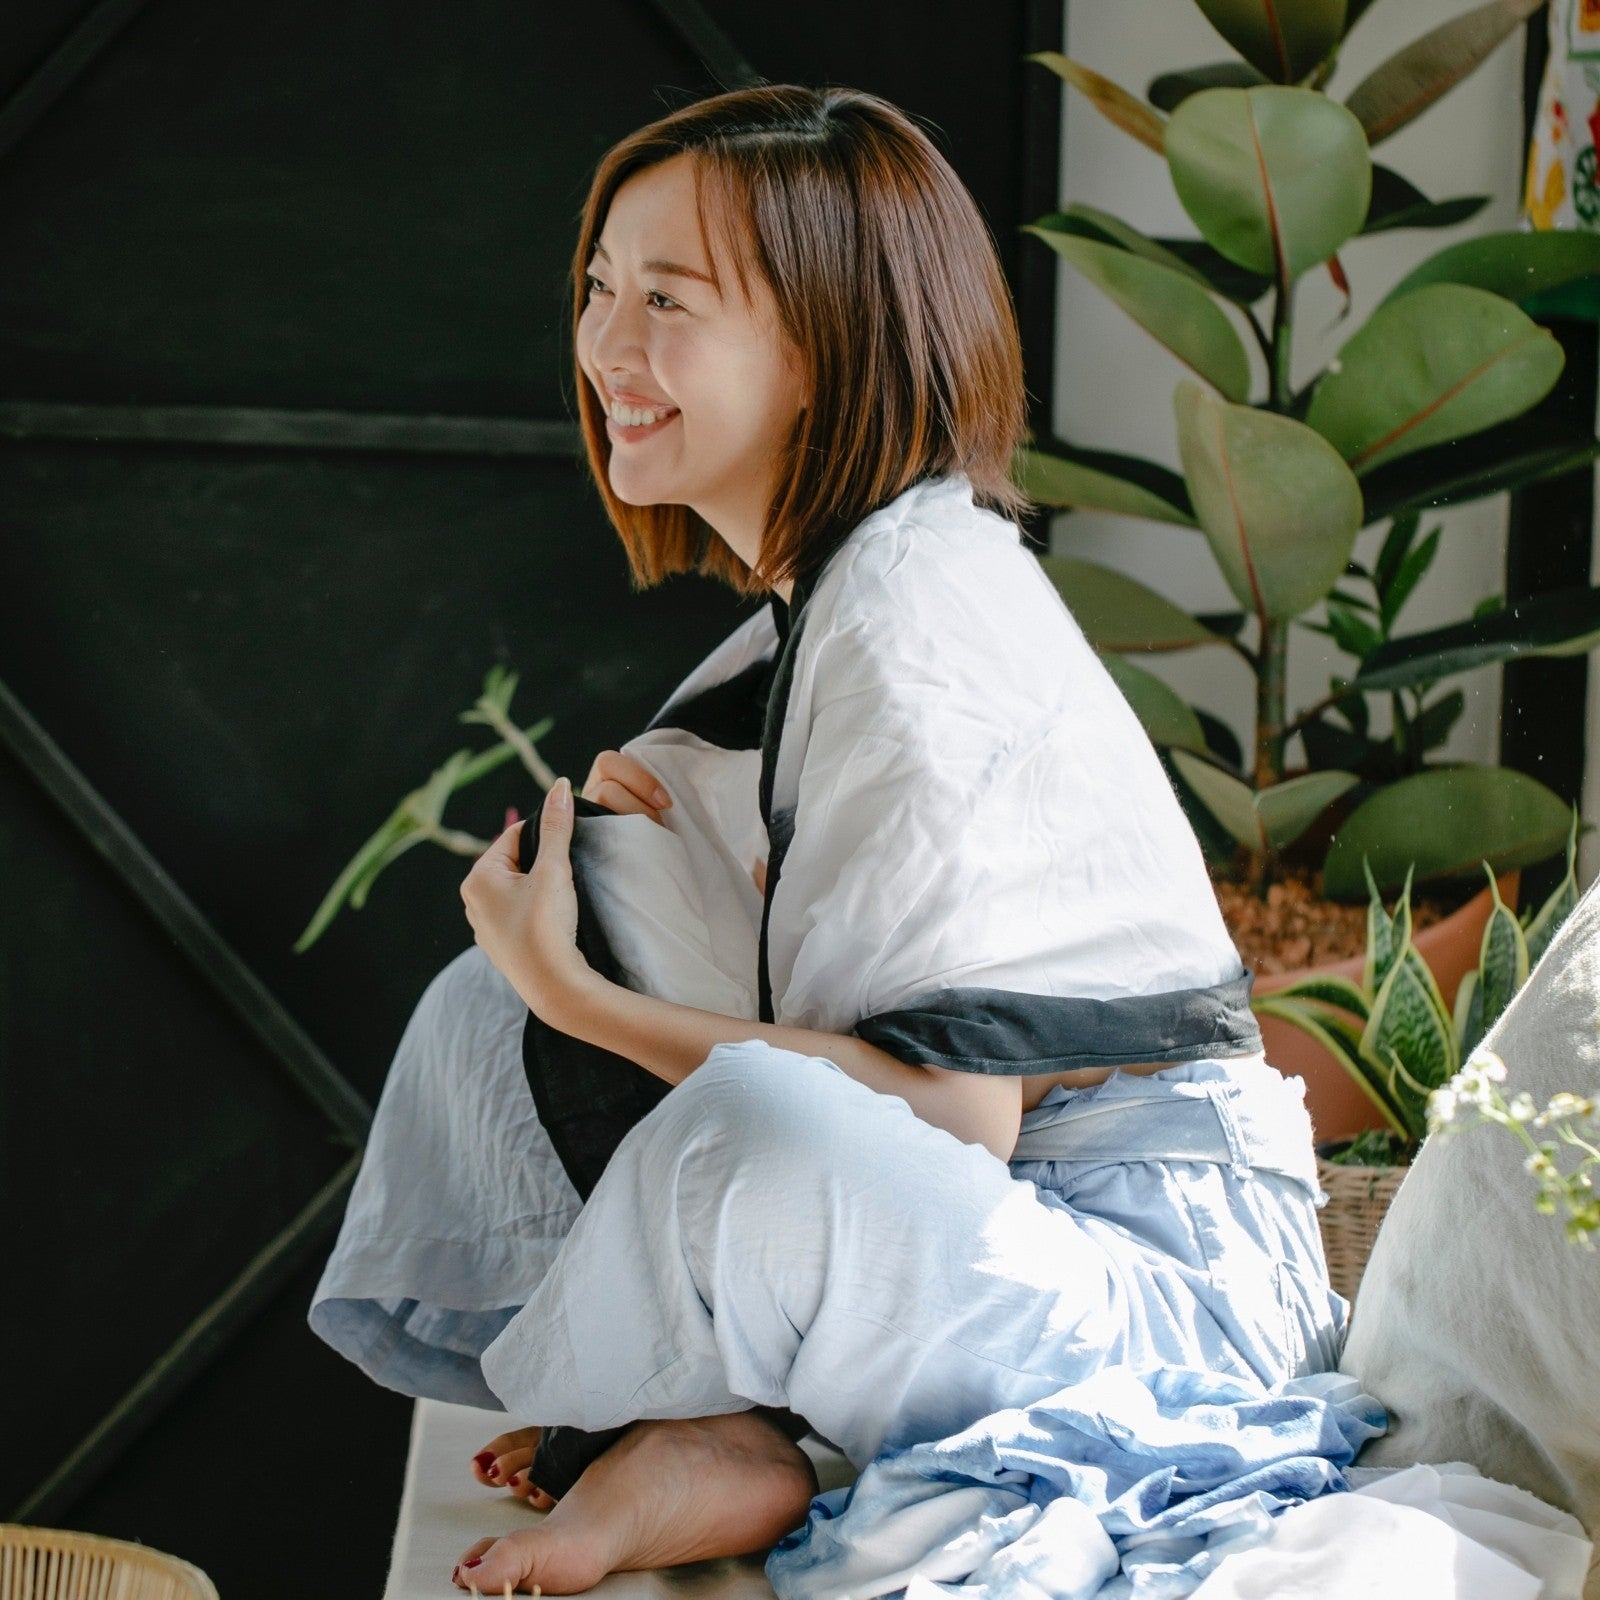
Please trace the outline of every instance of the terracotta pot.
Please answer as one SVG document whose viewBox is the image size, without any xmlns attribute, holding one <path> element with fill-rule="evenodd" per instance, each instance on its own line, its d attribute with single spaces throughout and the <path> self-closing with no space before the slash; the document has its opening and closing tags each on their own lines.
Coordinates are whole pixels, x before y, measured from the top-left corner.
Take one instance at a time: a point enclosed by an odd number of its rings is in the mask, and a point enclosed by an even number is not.
<svg viewBox="0 0 1600 1600">
<path fill-rule="evenodd" d="M 1385 1126 L 1380 1113 L 1345 1068 L 1308 1034 L 1281 1019 L 1263 1016 L 1260 1021 L 1267 1060 L 1285 1075 L 1303 1077 L 1316 1140 L 1320 1143 L 1348 1139 L 1365 1130 Z M 1414 935 L 1413 943 L 1433 971 L 1447 1006 L 1452 1006 L 1462 977 L 1477 965 L 1483 932 L 1494 904 L 1488 887 L 1449 916 Z M 1364 955 L 1346 961 L 1256 978 L 1254 993 L 1268 995 L 1314 974 L 1340 974 L 1360 983 L 1364 968 Z M 1514 906 L 1520 875 L 1514 870 L 1497 879 L 1500 896 Z"/>
</svg>

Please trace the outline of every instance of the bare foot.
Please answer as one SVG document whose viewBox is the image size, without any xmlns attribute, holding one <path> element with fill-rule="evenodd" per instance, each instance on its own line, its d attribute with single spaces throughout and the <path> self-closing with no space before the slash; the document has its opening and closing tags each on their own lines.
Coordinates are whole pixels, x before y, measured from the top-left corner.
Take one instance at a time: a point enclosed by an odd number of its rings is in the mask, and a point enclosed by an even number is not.
<svg viewBox="0 0 1600 1600">
<path fill-rule="evenodd" d="M 556 1501 L 528 1478 L 528 1469 L 541 1436 L 541 1429 L 533 1427 L 509 1431 L 493 1439 L 473 1458 L 472 1469 L 474 1477 L 485 1486 L 505 1489 L 537 1510 L 549 1510 Z"/>
<path fill-rule="evenodd" d="M 771 1420 L 753 1411 L 700 1420 L 647 1422 L 639 1424 L 588 1467 L 573 1488 L 538 1525 L 498 1540 L 484 1539 L 467 1550 L 452 1576 L 456 1586 L 498 1595 L 509 1581 L 517 1591 L 531 1593 L 535 1585 L 551 1595 L 575 1594 L 591 1588 L 609 1572 L 662 1567 L 764 1550 L 802 1523 L 817 1486 L 810 1460 Z"/>
</svg>

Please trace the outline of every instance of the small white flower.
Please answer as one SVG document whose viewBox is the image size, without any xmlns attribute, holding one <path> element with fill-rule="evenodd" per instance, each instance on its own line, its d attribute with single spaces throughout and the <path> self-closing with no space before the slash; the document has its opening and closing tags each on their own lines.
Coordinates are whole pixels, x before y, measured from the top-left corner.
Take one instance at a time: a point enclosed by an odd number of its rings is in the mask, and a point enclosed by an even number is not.
<svg viewBox="0 0 1600 1600">
<path fill-rule="evenodd" d="M 1427 1107 L 1427 1116 L 1430 1129 L 1437 1130 L 1448 1126 L 1454 1121 L 1458 1103 L 1457 1095 L 1449 1085 L 1435 1090 L 1430 1094 Z"/>
<path fill-rule="evenodd" d="M 1532 1097 L 1526 1093 L 1519 1093 L 1512 1098 L 1508 1107 L 1509 1115 L 1518 1122 L 1523 1123 L 1531 1121 L 1536 1116 L 1536 1108 Z"/>
<path fill-rule="evenodd" d="M 1541 1178 L 1555 1173 L 1556 1169 L 1554 1163 L 1548 1155 L 1541 1151 L 1536 1151 L 1528 1156 L 1524 1163 L 1525 1170 L 1532 1175 Z"/>
<path fill-rule="evenodd" d="M 1506 1082 L 1507 1070 L 1502 1059 L 1492 1052 L 1482 1051 L 1475 1059 L 1484 1077 L 1492 1083 L 1499 1084 Z"/>
<path fill-rule="evenodd" d="M 1551 1098 L 1543 1116 L 1550 1120 L 1592 1116 L 1595 1109 L 1594 1101 L 1569 1092 L 1559 1092 Z"/>
</svg>

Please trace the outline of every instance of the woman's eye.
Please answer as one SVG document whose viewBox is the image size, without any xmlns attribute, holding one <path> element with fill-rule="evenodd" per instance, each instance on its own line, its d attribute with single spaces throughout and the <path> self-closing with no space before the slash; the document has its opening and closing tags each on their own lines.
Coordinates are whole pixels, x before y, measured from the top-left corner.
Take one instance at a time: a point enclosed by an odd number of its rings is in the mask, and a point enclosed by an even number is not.
<svg viewBox="0 0 1600 1600">
<path fill-rule="evenodd" d="M 647 303 L 653 308 L 663 310 L 673 310 L 682 309 L 678 303 L 660 291 L 647 291 L 645 296 Z"/>
<path fill-rule="evenodd" d="M 586 274 L 585 279 L 586 292 L 591 298 L 595 295 L 609 292 L 607 286 L 599 279 L 592 274 Z"/>
</svg>

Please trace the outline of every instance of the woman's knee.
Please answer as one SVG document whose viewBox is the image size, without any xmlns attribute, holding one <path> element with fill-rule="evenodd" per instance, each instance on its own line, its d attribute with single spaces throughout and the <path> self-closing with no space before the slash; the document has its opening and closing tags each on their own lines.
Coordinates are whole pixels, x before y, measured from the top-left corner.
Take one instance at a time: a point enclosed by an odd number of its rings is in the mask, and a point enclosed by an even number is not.
<svg viewBox="0 0 1600 1600">
<path fill-rule="evenodd" d="M 723 1189 L 756 1187 L 791 1192 L 808 1188 L 843 1161 L 859 1162 L 858 1143 L 882 1117 L 907 1109 L 854 1082 L 830 1061 L 751 1040 L 716 1046 L 701 1066 L 673 1090 L 646 1120 L 652 1166 L 664 1161 L 715 1175 Z"/>
</svg>

